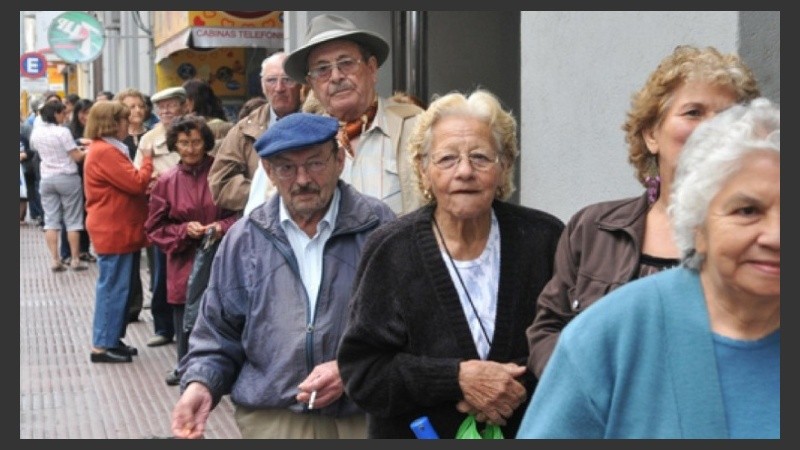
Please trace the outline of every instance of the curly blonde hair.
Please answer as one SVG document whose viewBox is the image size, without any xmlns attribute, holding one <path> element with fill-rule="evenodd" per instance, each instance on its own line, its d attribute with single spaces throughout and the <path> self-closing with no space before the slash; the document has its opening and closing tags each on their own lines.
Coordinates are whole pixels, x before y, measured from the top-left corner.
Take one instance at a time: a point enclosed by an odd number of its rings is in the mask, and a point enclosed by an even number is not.
<svg viewBox="0 0 800 450">
<path fill-rule="evenodd" d="M 422 174 L 428 163 L 428 155 L 433 136 L 432 129 L 444 117 L 457 116 L 477 118 L 490 126 L 503 171 L 502 173 L 503 181 L 495 192 L 495 198 L 505 200 L 515 191 L 513 181 L 514 163 L 518 155 L 517 138 L 517 122 L 510 112 L 505 111 L 497 97 L 487 90 L 479 89 L 466 96 L 458 92 L 452 92 L 434 99 L 426 111 L 420 114 L 415 127 L 409 139 L 408 148 L 418 183 L 418 188 L 427 202 L 432 204 L 436 200 L 431 192 L 425 188 Z"/>
<path fill-rule="evenodd" d="M 655 164 L 655 156 L 648 151 L 643 134 L 647 130 L 658 127 L 671 103 L 675 91 L 687 81 L 702 81 L 729 88 L 735 93 L 737 102 L 749 101 L 760 95 L 756 80 L 750 68 L 735 54 L 723 54 L 713 47 L 698 48 L 690 45 L 678 45 L 673 52 L 662 60 L 655 71 L 651 73 L 644 86 L 632 96 L 631 107 L 627 114 L 627 119 L 622 127 L 628 147 L 628 162 L 635 167 L 635 176 L 644 187 L 648 173 Z"/>
<path fill-rule="evenodd" d="M 134 88 L 127 88 L 122 90 L 115 95 L 113 99 L 114 100 L 122 102 L 129 97 L 135 97 L 141 100 L 147 109 L 147 101 L 144 94 L 140 91 Z"/>
</svg>

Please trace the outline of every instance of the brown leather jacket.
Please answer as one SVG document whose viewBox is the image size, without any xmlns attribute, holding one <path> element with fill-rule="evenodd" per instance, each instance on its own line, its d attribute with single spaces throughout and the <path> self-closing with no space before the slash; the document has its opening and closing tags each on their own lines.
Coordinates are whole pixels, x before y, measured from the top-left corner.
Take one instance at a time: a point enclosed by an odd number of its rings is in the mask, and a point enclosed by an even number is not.
<svg viewBox="0 0 800 450">
<path fill-rule="evenodd" d="M 561 331 L 575 316 L 604 295 L 633 279 L 638 272 L 648 203 L 646 193 L 639 197 L 599 203 L 588 206 L 577 212 L 570 220 L 560 237 L 554 263 L 554 275 L 546 285 L 538 298 L 536 315 L 532 324 L 526 331 L 530 352 L 527 367 L 539 378 L 553 351 Z"/>
</svg>

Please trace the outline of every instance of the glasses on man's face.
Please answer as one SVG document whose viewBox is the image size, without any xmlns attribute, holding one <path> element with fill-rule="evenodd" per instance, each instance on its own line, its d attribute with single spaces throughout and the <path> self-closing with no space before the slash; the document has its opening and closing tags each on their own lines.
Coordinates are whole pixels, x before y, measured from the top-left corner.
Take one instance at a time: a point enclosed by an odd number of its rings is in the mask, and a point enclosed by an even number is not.
<svg viewBox="0 0 800 450">
<path fill-rule="evenodd" d="M 292 163 L 274 162 L 270 162 L 271 167 L 278 178 L 285 180 L 294 179 L 297 175 L 299 166 L 302 166 L 307 174 L 314 175 L 322 173 L 325 169 L 334 153 L 332 152 L 326 159 L 313 159 L 300 165 Z"/>
<path fill-rule="evenodd" d="M 308 75 L 312 80 L 323 81 L 329 79 L 333 72 L 334 65 L 338 70 L 338 71 L 344 75 L 348 75 L 353 73 L 361 62 L 364 62 L 360 59 L 356 59 L 347 57 L 338 60 L 334 63 L 323 63 L 309 70 Z"/>
<path fill-rule="evenodd" d="M 272 87 L 277 86 L 279 82 L 283 83 L 286 86 L 290 88 L 296 86 L 297 82 L 289 77 L 283 76 L 285 77 L 269 77 L 262 79 L 267 86 Z"/>
<path fill-rule="evenodd" d="M 167 103 L 160 103 L 156 105 L 156 109 L 160 112 L 175 112 L 179 110 L 181 108 L 182 104 L 178 102 L 171 102 Z"/>
<path fill-rule="evenodd" d="M 181 139 L 176 142 L 176 146 L 180 148 L 189 148 L 190 146 L 194 148 L 199 148 L 204 146 L 204 140 L 200 139 L 189 140 L 187 139 Z"/>
<path fill-rule="evenodd" d="M 480 151 L 474 151 L 467 154 L 467 159 L 471 167 L 475 170 L 480 171 L 487 171 L 500 161 L 497 154 L 492 155 L 486 152 Z M 431 155 L 431 161 L 436 167 L 442 170 L 448 170 L 458 166 L 464 157 L 462 153 L 444 151 Z"/>
</svg>

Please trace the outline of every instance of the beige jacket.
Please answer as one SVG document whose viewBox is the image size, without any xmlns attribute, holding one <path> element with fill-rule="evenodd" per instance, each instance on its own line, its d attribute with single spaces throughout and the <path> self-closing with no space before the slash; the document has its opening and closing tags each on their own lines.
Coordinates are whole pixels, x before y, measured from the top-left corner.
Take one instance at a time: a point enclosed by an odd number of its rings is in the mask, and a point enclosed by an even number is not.
<svg viewBox="0 0 800 450">
<path fill-rule="evenodd" d="M 418 189 L 418 178 L 413 169 L 411 156 L 408 150 L 408 142 L 417 120 L 418 116 L 424 110 L 413 104 L 395 102 L 387 99 L 385 110 L 390 136 L 397 155 L 397 170 L 400 178 L 402 197 L 402 214 L 412 211 L 423 205 L 425 201 Z"/>
<path fill-rule="evenodd" d="M 234 125 L 235 124 L 215 117 L 206 121 L 209 128 L 212 132 L 214 136 L 215 140 L 215 145 L 213 149 L 208 154 L 215 157 L 220 146 L 222 141 L 227 134 Z"/>
<path fill-rule="evenodd" d="M 270 107 L 268 103 L 252 112 L 233 126 L 222 140 L 216 152 L 208 177 L 212 198 L 216 205 L 225 209 L 240 211 L 244 209 L 250 189 L 252 177 L 261 161 L 253 147 L 255 141 L 269 127 Z"/>
<path fill-rule="evenodd" d="M 163 173 L 169 169 L 177 165 L 180 160 L 180 155 L 176 152 L 172 152 L 167 148 L 166 137 L 166 129 L 162 123 L 158 123 L 154 128 L 147 132 L 142 136 L 138 146 L 136 155 L 134 160 L 134 164 L 137 169 L 141 167 L 142 159 L 141 149 L 153 149 L 153 168 L 152 178 L 156 179 Z"/>
</svg>

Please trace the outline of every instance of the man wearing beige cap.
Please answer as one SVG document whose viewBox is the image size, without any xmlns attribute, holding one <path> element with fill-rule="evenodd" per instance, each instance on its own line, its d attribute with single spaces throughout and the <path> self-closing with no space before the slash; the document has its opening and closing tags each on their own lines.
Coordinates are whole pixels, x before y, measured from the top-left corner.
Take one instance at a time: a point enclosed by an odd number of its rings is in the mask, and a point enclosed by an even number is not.
<svg viewBox="0 0 800 450">
<path fill-rule="evenodd" d="M 341 178 L 363 193 L 381 199 L 397 214 L 403 214 L 419 207 L 423 202 L 416 188 L 417 182 L 406 149 L 407 140 L 422 108 L 409 103 L 401 103 L 379 97 L 377 93 L 378 69 L 388 57 L 389 45 L 385 39 L 374 32 L 358 29 L 347 19 L 328 13 L 313 18 L 309 24 L 303 45 L 289 54 L 284 64 L 286 74 L 298 82 L 308 83 L 326 114 L 338 120 L 340 125 L 339 140 L 346 153 L 345 165 Z M 253 192 L 245 211 L 264 201 L 264 195 L 254 198 L 259 193 Z"/>
<path fill-rule="evenodd" d="M 154 171 L 152 177 L 154 181 L 163 172 L 177 164 L 180 158 L 177 153 L 168 151 L 166 140 L 166 131 L 175 118 L 185 113 L 186 99 L 186 93 L 183 87 L 172 87 L 157 92 L 151 96 L 151 100 L 160 119 L 159 123 L 151 130 L 142 136 L 138 148 L 153 148 Z M 142 157 L 141 150 L 137 150 L 134 165 L 139 166 Z"/>
<path fill-rule="evenodd" d="M 152 150 L 153 168 L 151 187 L 162 173 L 178 164 L 180 157 L 179 153 L 169 151 L 166 141 L 166 134 L 167 130 L 174 120 L 186 112 L 186 91 L 181 87 L 172 87 L 157 92 L 150 97 L 161 121 L 152 129 L 144 134 L 139 143 L 134 161 L 134 164 L 138 169 L 142 161 L 142 149 Z M 154 335 L 148 340 L 147 345 L 151 347 L 164 345 L 173 342 L 174 334 L 173 316 L 171 306 L 167 303 L 166 280 L 166 254 L 155 246 L 149 246 L 147 250 L 148 265 L 151 275 L 151 311 L 154 321 Z"/>
</svg>

